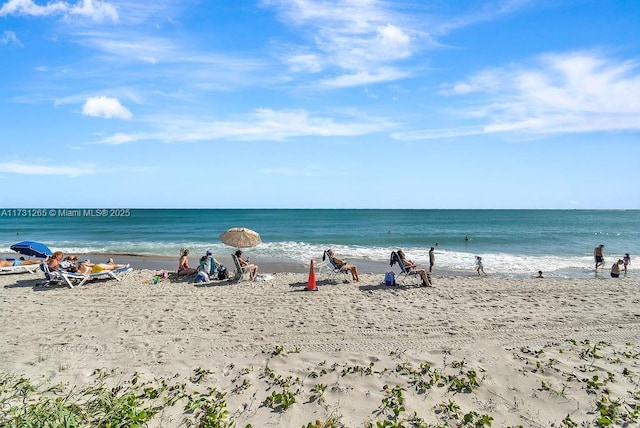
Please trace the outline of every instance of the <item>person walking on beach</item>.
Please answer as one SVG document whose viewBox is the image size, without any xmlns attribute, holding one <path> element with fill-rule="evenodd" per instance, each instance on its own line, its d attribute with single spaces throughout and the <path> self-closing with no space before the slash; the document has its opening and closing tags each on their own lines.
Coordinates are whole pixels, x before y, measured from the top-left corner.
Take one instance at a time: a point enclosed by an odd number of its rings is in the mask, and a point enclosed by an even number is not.
<svg viewBox="0 0 640 428">
<path fill-rule="evenodd" d="M 622 260 L 623 260 L 624 273 L 626 276 L 627 272 L 628 266 L 629 264 L 630 266 L 631 260 L 629 253 L 625 253 L 625 255 Z"/>
<path fill-rule="evenodd" d="M 595 268 L 596 273 L 597 271 L 599 266 L 604 266 L 603 250 L 604 246 L 603 244 L 598 245 L 600 246 L 595 247 L 594 252 Z"/>
<path fill-rule="evenodd" d="M 432 270 L 435 263 L 434 247 L 431 247 L 429 251 L 429 273 L 432 273 Z"/>
<path fill-rule="evenodd" d="M 481 273 L 485 275 L 487 274 L 484 271 L 482 259 L 482 257 L 478 256 L 476 256 L 475 264 L 476 266 L 476 271 L 479 276 Z"/>
</svg>

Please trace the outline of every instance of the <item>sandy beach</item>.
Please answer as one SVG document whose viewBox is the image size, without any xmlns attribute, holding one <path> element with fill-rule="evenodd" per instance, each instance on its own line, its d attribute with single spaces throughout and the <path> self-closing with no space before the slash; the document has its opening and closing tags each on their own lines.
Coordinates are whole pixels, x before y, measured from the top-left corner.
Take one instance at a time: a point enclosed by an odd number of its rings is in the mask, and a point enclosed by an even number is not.
<svg viewBox="0 0 640 428">
<path fill-rule="evenodd" d="M 512 280 L 487 277 L 434 276 L 435 289 L 409 285 L 391 287 L 382 285 L 382 274 L 362 272 L 360 283 L 333 281 L 325 273 L 317 273 L 318 291 L 306 291 L 308 273 L 275 272 L 256 282 L 214 281 L 200 287 L 185 281 L 164 281 L 153 285 L 154 269 L 137 269 L 123 281 L 93 281 L 79 288 L 41 287 L 42 274 L 0 274 L 0 323 L 1 329 L 0 372 L 27 378 L 40 385 L 89 385 L 95 382 L 95 369 L 114 370 L 107 381 L 120 385 L 128 384 L 135 373 L 149 383 L 161 379 L 183 386 L 187 393 L 217 390 L 225 393 L 226 419 L 240 426 L 332 426 L 363 427 L 389 420 L 399 426 L 516 426 L 533 427 L 598 425 L 607 417 L 617 425 L 637 426 L 640 384 L 640 282 L 637 278 L 549 279 Z M 154 427 L 194 426 L 199 412 L 185 411 L 186 395 L 171 406 L 163 406 L 147 425 Z"/>
</svg>

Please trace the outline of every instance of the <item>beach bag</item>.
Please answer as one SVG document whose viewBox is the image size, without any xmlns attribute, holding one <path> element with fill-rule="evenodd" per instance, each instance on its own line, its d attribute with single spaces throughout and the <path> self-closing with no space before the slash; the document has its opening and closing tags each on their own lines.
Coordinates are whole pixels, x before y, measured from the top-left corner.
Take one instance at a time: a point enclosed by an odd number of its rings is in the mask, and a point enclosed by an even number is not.
<svg viewBox="0 0 640 428">
<path fill-rule="evenodd" d="M 207 274 L 203 271 L 199 271 L 197 274 L 195 281 L 196 283 L 200 283 L 207 282 L 209 279 Z"/>
<path fill-rule="evenodd" d="M 223 280 L 228 278 L 228 273 L 227 268 L 221 265 L 220 265 L 217 270 L 217 276 L 219 280 Z"/>
<path fill-rule="evenodd" d="M 396 285 L 395 278 L 395 273 L 392 271 L 385 273 L 385 275 L 384 284 L 388 286 L 394 286 Z"/>
</svg>

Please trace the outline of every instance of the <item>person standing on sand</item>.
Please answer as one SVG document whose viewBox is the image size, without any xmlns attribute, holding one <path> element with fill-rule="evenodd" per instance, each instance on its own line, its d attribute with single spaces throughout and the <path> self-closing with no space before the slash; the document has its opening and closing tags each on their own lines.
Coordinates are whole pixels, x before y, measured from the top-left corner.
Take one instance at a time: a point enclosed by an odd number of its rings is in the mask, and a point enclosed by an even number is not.
<svg viewBox="0 0 640 428">
<path fill-rule="evenodd" d="M 599 266 L 604 266 L 603 250 L 604 246 L 603 244 L 598 245 L 600 246 L 595 247 L 594 252 L 595 267 L 596 273 Z"/>
<path fill-rule="evenodd" d="M 625 255 L 622 260 L 623 260 L 624 272 L 625 276 L 627 273 L 628 265 L 630 265 L 631 261 L 631 259 L 629 253 L 625 253 Z"/>
<path fill-rule="evenodd" d="M 429 273 L 432 273 L 432 270 L 435 263 L 434 247 L 431 247 L 429 251 Z"/>
</svg>

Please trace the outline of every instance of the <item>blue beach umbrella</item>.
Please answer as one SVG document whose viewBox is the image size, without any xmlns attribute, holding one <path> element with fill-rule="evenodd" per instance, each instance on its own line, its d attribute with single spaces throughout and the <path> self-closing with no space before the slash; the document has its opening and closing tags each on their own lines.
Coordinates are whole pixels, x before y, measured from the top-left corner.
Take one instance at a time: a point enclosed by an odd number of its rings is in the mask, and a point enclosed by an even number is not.
<svg viewBox="0 0 640 428">
<path fill-rule="evenodd" d="M 39 242 L 31 241 L 21 241 L 11 246 L 10 249 L 24 255 L 28 256 L 32 256 L 40 258 L 44 258 L 48 256 L 52 255 L 52 251 L 44 244 Z"/>
</svg>

